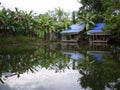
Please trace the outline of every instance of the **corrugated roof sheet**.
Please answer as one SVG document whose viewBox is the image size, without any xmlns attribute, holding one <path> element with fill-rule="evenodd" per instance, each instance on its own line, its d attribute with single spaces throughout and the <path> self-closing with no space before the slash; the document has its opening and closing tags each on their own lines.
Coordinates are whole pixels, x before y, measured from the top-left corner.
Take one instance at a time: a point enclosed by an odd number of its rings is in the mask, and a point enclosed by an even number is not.
<svg viewBox="0 0 120 90">
<path fill-rule="evenodd" d="M 99 32 L 103 32 L 105 31 L 101 30 L 105 25 L 105 23 L 96 23 L 92 30 L 89 30 L 88 33 L 92 33 Z"/>
<path fill-rule="evenodd" d="M 93 28 L 92 30 L 87 31 L 87 35 L 91 35 L 98 34 L 98 33 L 102 35 L 111 35 L 111 31 L 109 30 L 102 30 L 102 29 L 105 25 L 105 23 L 101 22 L 103 23 L 96 23 L 96 24 Z"/>
<path fill-rule="evenodd" d="M 105 26 L 105 23 L 96 23 L 94 27 L 92 28 L 95 30 L 99 30 Z"/>
<path fill-rule="evenodd" d="M 69 28 L 69 29 L 62 31 L 61 34 L 70 33 L 78 33 L 83 30 L 85 25 L 83 24 L 72 24 L 74 25 L 70 25 Z"/>
</svg>

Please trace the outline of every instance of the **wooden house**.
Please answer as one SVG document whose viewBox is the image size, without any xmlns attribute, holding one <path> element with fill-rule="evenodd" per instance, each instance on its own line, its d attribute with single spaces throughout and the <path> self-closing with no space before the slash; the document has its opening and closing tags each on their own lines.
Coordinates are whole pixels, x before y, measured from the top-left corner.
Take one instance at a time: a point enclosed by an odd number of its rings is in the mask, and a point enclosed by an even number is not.
<svg viewBox="0 0 120 90">
<path fill-rule="evenodd" d="M 93 28 L 93 29 L 88 31 L 87 34 L 88 36 L 89 34 L 89 42 L 92 43 L 107 43 L 109 40 L 111 34 L 110 30 L 102 30 L 102 29 L 105 25 L 105 23 L 96 23 L 96 24 Z"/>
<path fill-rule="evenodd" d="M 80 41 L 81 37 L 81 34 L 80 33 L 84 30 L 85 26 L 84 24 L 72 24 L 74 25 L 70 25 L 69 29 L 65 30 L 61 32 L 62 37 L 62 41 L 65 42 L 76 42 Z"/>
</svg>

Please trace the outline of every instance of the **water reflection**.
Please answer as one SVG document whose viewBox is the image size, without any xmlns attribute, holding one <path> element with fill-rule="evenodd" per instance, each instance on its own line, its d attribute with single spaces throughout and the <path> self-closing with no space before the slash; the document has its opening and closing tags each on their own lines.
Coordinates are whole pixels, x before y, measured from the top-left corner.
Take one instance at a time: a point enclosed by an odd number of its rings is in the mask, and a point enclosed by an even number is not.
<svg viewBox="0 0 120 90">
<path fill-rule="evenodd" d="M 73 90 L 84 90 L 82 89 L 91 90 L 89 89 L 96 90 L 120 90 L 120 69 L 119 71 L 120 65 L 120 51 L 119 47 L 110 46 L 106 45 L 95 45 L 89 46 L 86 44 L 82 45 L 84 44 L 68 43 L 64 43 L 60 44 L 56 44 L 36 45 L 14 45 L 0 46 L 0 79 L 1 83 L 0 86 L 0 90 L 18 90 L 17 88 L 19 87 L 19 89 L 20 90 L 28 89 L 30 84 L 32 88 L 28 90 L 68 90 L 66 89 Z M 16 82 L 21 85 L 23 85 L 23 88 L 20 88 L 21 87 L 12 82 Z M 8 86 L 12 83 L 9 82 L 13 83 L 12 89 Z M 65 87 L 64 84 L 68 84 Z M 39 83 L 38 87 L 36 84 Z M 27 82 L 27 85 L 24 84 Z M 51 82 L 51 85 L 47 85 L 50 84 Z M 33 81 L 30 80 L 32 79 Z M 9 88 L 7 89 L 4 88 Z"/>
<path fill-rule="evenodd" d="M 84 89 L 85 87 L 85 89 L 89 87 L 90 88 L 93 90 L 119 90 L 120 88 L 120 69 L 119 71 L 120 65 L 119 66 L 120 62 L 119 63 L 118 58 L 114 58 L 113 52 L 111 48 L 108 47 L 110 46 L 102 45 L 103 46 L 99 45 L 95 45 L 91 47 L 90 48 L 87 52 L 86 57 L 85 55 L 86 59 L 78 66 L 80 66 L 79 69 L 79 73 L 83 75 L 80 79 L 79 77 L 80 84 Z"/>
<path fill-rule="evenodd" d="M 15 75 L 20 76 L 20 74 L 22 74 L 30 70 L 31 72 L 38 71 L 35 68 L 36 66 L 42 68 L 50 69 L 54 69 L 57 72 L 63 70 L 68 67 L 69 67 L 68 63 L 69 61 L 68 56 L 64 56 L 63 54 L 58 51 L 54 50 L 51 50 L 48 45 L 40 46 L 41 47 L 37 46 L 32 46 L 32 47 L 28 45 L 26 46 L 5 46 L 4 48 L 4 46 L 0 48 L 1 49 L 0 56 L 0 67 L 1 65 L 0 72 L 0 76 L 3 77 L 3 76 L 7 78 L 8 77 Z M 1 80 L 0 78 L 1 82 L 3 82 L 2 78 Z"/>
</svg>

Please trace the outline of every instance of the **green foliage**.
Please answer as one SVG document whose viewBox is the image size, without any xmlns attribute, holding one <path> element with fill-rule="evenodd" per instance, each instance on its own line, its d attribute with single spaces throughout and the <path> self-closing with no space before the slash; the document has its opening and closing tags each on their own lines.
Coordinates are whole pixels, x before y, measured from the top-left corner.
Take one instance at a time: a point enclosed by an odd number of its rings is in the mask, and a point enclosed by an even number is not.
<svg viewBox="0 0 120 90">
<path fill-rule="evenodd" d="M 69 11 L 67 12 L 62 9 L 63 8 L 57 7 L 59 8 L 55 8 L 54 13 L 55 14 L 58 21 L 60 21 L 64 19 L 68 19 L 69 14 L 70 15 Z"/>
<path fill-rule="evenodd" d="M 76 19 L 77 15 L 75 14 L 78 12 L 73 11 L 72 14 L 72 23 L 75 24 L 76 24 Z"/>
<path fill-rule="evenodd" d="M 38 34 L 40 38 L 44 38 L 45 37 L 50 36 L 51 33 L 54 33 L 57 32 L 55 33 L 59 32 L 64 29 L 67 29 L 69 24 L 70 24 L 70 21 L 67 19 L 62 19 L 59 21 L 55 19 L 53 19 L 55 18 L 47 14 L 42 14 L 44 15 L 35 16 L 34 19 L 36 23 L 37 21 L 37 26 L 38 26 L 36 30 L 36 31 Z"/>
<path fill-rule="evenodd" d="M 93 25 L 94 25 L 94 21 L 92 21 L 96 18 L 95 17 L 94 13 L 90 12 L 86 12 L 88 13 L 80 13 L 78 14 L 78 18 L 79 22 L 78 20 L 79 23 L 84 23 L 86 28 L 86 30 L 90 29 L 90 26 Z"/>
<path fill-rule="evenodd" d="M 48 45 L 30 45 L 23 44 L 25 45 L 20 44 L 16 45 L 18 44 L 14 45 L 5 45 L 0 47 L 0 67 L 1 65 L 0 72 L 0 82 L 4 83 L 5 79 L 2 78 L 2 73 L 8 72 L 9 73 L 13 75 L 18 75 L 16 76 L 20 77 L 20 75 L 27 72 L 31 72 L 33 73 L 38 70 L 35 69 L 40 68 L 38 69 L 45 68 L 50 70 L 54 70 L 56 72 L 60 72 L 69 67 L 69 57 L 64 55 L 59 51 L 54 50 L 50 49 L 50 46 Z M 5 78 L 10 77 L 8 74 Z M 57 50 L 61 49 L 58 46 Z"/>
<path fill-rule="evenodd" d="M 78 2 L 82 4 L 82 7 L 80 7 L 80 11 L 84 12 L 85 11 L 95 11 L 97 13 L 101 12 L 104 13 L 104 8 L 102 6 L 103 0 L 78 0 Z"/>
<path fill-rule="evenodd" d="M 107 25 L 102 29 L 107 30 L 111 30 L 112 34 L 112 38 L 117 40 L 117 38 L 119 42 L 120 40 L 120 36 L 119 38 L 120 34 L 120 28 L 119 30 L 120 24 L 120 13 L 119 15 L 120 11 L 120 0 L 78 0 L 78 2 L 82 4 L 82 7 L 80 7 L 79 12 L 83 14 L 86 14 L 86 16 L 83 17 L 86 17 L 84 20 L 82 17 L 83 21 L 88 21 L 86 20 L 87 18 L 87 14 L 86 13 L 90 11 L 94 12 L 95 17 L 94 21 L 97 22 L 105 22 Z M 87 27 L 90 25 L 86 24 L 86 28 Z"/>
<path fill-rule="evenodd" d="M 119 29 L 120 25 L 120 13 L 116 16 L 112 16 L 108 19 L 106 19 L 107 25 L 102 29 L 107 30 L 111 30 L 112 32 L 112 36 L 113 34 L 112 38 L 115 39 L 116 39 L 120 40 L 120 27 Z"/>
<path fill-rule="evenodd" d="M 105 17 L 104 20 L 107 24 L 103 29 L 111 30 L 112 34 L 112 37 L 110 37 L 116 41 L 116 39 L 119 43 L 120 41 L 120 36 L 119 38 L 120 34 L 120 27 L 119 29 L 120 25 L 120 1 L 118 0 L 116 0 L 112 1 L 114 0 L 108 1 L 110 0 L 104 0 L 104 2 L 103 6 L 106 7 L 107 7 L 107 9 L 104 14 Z"/>
<path fill-rule="evenodd" d="M 65 12 L 64 10 L 59 7 L 60 8 L 57 8 L 53 11 L 49 11 L 48 13 L 44 14 L 35 15 L 33 12 L 33 11 L 28 12 L 21 10 L 20 10 L 17 8 L 15 8 L 15 11 L 11 11 L 10 9 L 2 8 L 0 11 L 0 36 L 1 34 L 8 35 L 17 35 L 38 36 L 41 38 L 49 38 L 49 37 L 52 32 L 56 33 L 54 32 L 59 32 L 63 29 L 67 29 L 69 24 L 70 24 L 70 20 L 68 19 L 69 13 Z"/>
<path fill-rule="evenodd" d="M 8 9 L 3 8 L 0 12 L 0 27 L 2 28 L 0 28 L 2 32 L 0 33 L 6 33 L 4 34 L 8 33 L 12 33 L 11 34 L 17 33 L 22 35 L 31 33 L 33 28 L 33 22 L 32 24 L 33 19 L 31 18 L 33 18 L 33 14 L 32 13 L 34 12 L 31 11 L 28 13 L 24 11 L 20 10 L 19 11 L 16 7 L 15 10 L 16 11 L 12 11 Z"/>
</svg>

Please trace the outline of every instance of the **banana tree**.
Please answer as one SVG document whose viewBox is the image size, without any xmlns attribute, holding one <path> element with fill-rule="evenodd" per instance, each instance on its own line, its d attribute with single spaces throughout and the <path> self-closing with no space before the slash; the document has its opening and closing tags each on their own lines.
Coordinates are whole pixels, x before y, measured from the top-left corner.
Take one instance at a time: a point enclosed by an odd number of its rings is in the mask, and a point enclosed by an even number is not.
<svg viewBox="0 0 120 90">
<path fill-rule="evenodd" d="M 28 13 L 24 11 L 20 10 L 18 11 L 17 7 L 16 9 L 16 13 L 14 18 L 16 22 L 15 23 L 17 27 L 16 30 L 16 32 L 21 32 L 19 33 L 27 34 L 31 32 L 32 32 L 33 27 L 32 26 L 33 24 L 32 22 L 33 18 L 32 20 L 33 16 L 33 13 L 32 15 L 33 11 L 31 11 Z"/>
<path fill-rule="evenodd" d="M 37 32 L 39 33 L 39 37 L 45 38 L 47 35 L 50 37 L 50 33 L 54 31 L 55 31 L 54 23 L 54 19 L 50 18 L 45 15 L 40 15 L 38 16 L 37 16 L 34 18 L 38 25 L 36 26 L 38 26 L 37 29 L 38 29 Z"/>
<path fill-rule="evenodd" d="M 90 25 L 94 25 L 95 24 L 93 20 L 95 19 L 95 14 L 91 13 L 92 12 L 88 12 L 86 13 L 82 13 L 78 14 L 78 22 L 80 23 L 84 23 L 85 25 L 86 30 L 88 30 L 90 27 Z"/>
<path fill-rule="evenodd" d="M 48 29 L 47 25 L 49 24 L 48 21 L 47 17 L 46 17 L 43 15 L 38 15 L 40 16 L 36 16 L 34 19 L 38 24 L 39 27 L 36 28 L 39 30 L 36 30 L 39 35 L 39 37 L 43 38 L 46 34 Z"/>
<path fill-rule="evenodd" d="M 4 7 L 0 12 L 0 23 L 2 27 L 2 30 L 6 24 L 6 9 Z"/>
<path fill-rule="evenodd" d="M 94 14 L 91 12 L 86 12 L 88 13 L 84 12 L 86 13 L 78 13 L 78 23 L 81 23 L 79 24 L 84 23 L 85 25 L 85 27 L 83 35 L 84 39 L 86 39 L 87 41 L 88 37 L 86 31 L 90 29 L 92 25 L 96 25 L 95 24 L 93 20 L 95 19 L 95 14 Z"/>
</svg>

